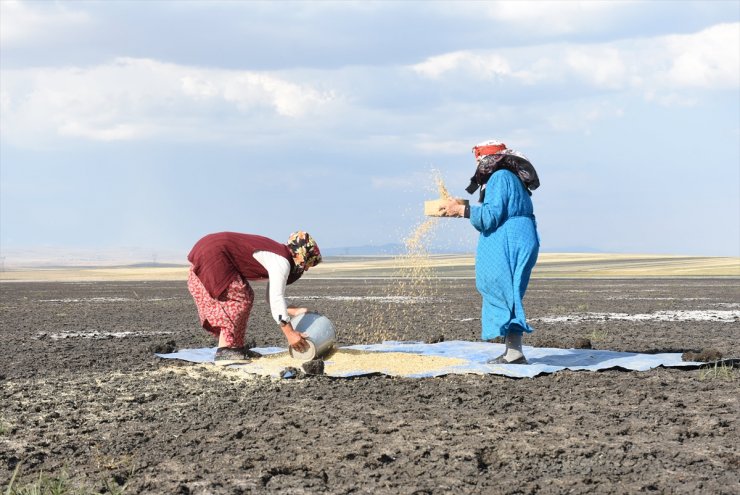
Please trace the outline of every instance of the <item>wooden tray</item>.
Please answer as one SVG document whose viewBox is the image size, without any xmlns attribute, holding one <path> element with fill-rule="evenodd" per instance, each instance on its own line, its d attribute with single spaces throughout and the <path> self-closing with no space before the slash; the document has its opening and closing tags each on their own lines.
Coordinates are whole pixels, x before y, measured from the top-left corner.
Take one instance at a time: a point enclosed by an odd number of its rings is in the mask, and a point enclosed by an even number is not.
<svg viewBox="0 0 740 495">
<path fill-rule="evenodd" d="M 440 207 L 448 201 L 444 199 L 438 199 L 436 200 L 430 200 L 424 202 L 424 214 L 427 216 L 433 216 L 438 217 L 442 216 L 439 211 Z M 466 205 L 470 204 L 468 200 L 455 198 L 455 201 L 459 204 Z"/>
</svg>

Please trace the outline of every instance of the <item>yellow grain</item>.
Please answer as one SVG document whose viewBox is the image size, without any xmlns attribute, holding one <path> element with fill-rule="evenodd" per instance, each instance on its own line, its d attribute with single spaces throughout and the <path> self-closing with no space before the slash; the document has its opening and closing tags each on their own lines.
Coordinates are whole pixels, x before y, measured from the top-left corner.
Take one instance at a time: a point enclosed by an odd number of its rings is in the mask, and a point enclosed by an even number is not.
<svg viewBox="0 0 740 495">
<path fill-rule="evenodd" d="M 436 181 L 439 193 L 441 199 L 449 199 L 451 196 L 446 187 L 441 176 L 438 175 L 435 179 Z"/>
<path fill-rule="evenodd" d="M 374 352 L 349 349 L 339 349 L 325 360 L 325 373 L 331 375 L 341 375 L 354 371 L 360 370 L 364 373 L 381 373 L 396 376 L 407 376 L 436 371 L 466 363 L 465 359 L 434 356 L 397 352 Z M 286 352 L 269 355 L 253 361 L 249 366 L 243 367 L 245 371 L 268 375 L 277 375 L 284 369 L 288 367 L 300 368 L 301 362 L 294 359 Z"/>
</svg>

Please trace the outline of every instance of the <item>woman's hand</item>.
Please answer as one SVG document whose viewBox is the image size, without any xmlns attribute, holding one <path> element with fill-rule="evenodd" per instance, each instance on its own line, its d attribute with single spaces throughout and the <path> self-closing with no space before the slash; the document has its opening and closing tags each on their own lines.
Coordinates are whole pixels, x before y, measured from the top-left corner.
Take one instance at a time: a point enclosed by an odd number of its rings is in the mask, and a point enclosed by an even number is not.
<svg viewBox="0 0 740 495">
<path fill-rule="evenodd" d="M 285 335 L 289 344 L 294 350 L 300 352 L 304 352 L 308 351 L 310 347 L 307 341 L 305 340 L 306 334 L 301 333 L 293 331 Z"/>
<path fill-rule="evenodd" d="M 305 339 L 308 335 L 295 331 L 290 322 L 281 325 L 281 329 L 283 332 L 290 347 L 297 351 L 302 352 L 306 352 L 309 348 L 309 344 Z"/>
<path fill-rule="evenodd" d="M 460 217 L 464 216 L 465 206 L 458 203 L 456 199 L 452 198 L 449 198 L 440 206 L 439 211 L 443 216 L 448 217 Z"/>
</svg>

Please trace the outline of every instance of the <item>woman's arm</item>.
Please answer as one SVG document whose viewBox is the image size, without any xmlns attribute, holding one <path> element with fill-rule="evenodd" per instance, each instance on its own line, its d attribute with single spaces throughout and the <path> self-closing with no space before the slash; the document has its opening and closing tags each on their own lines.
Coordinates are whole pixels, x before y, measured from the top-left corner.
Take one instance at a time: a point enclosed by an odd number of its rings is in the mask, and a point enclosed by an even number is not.
<svg viewBox="0 0 740 495">
<path fill-rule="evenodd" d="M 480 205 L 474 205 L 470 207 L 470 223 L 480 232 L 493 232 L 506 220 L 508 199 L 510 194 L 510 182 L 508 173 L 494 173 L 486 185 L 486 192 L 484 202 Z"/>
<path fill-rule="evenodd" d="M 440 208 L 440 213 L 447 217 L 465 217 L 470 218 L 471 223 L 478 231 L 483 232 L 495 231 L 502 222 L 506 219 L 508 199 L 510 191 L 510 185 L 508 174 L 494 174 L 486 185 L 486 194 L 483 204 L 467 206 L 459 204 L 454 198 L 448 199 Z"/>
<path fill-rule="evenodd" d="M 274 320 L 279 324 L 290 346 L 299 351 L 303 352 L 308 349 L 308 345 L 303 335 L 294 330 L 290 321 L 291 317 L 295 315 L 296 308 L 288 308 L 285 298 L 285 289 L 290 271 L 290 263 L 284 258 L 274 253 L 266 251 L 257 251 L 252 255 L 258 262 L 264 266 L 268 273 L 269 280 L 267 289 L 271 312 Z"/>
</svg>

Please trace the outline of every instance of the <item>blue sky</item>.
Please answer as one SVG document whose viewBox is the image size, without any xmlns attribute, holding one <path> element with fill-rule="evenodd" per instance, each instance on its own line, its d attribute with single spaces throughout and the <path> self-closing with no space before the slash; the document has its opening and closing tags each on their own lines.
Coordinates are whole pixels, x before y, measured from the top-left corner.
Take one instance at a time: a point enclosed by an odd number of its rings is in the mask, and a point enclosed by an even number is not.
<svg viewBox="0 0 740 495">
<path fill-rule="evenodd" d="M 0 16 L 0 248 L 8 261 L 37 249 L 60 255 L 74 251 L 160 253 L 160 258 L 182 255 L 203 234 L 223 230 L 257 233 L 281 240 L 297 229 L 310 231 L 324 248 L 400 242 L 422 219 L 423 201 L 436 196 L 431 170 L 439 170 L 451 192 L 461 197 L 475 166 L 470 148 L 480 141 L 497 138 L 530 157 L 543 183 L 533 196 L 544 251 L 596 250 L 605 252 L 740 256 L 740 1 L 593 2 L 155 2 L 22 2 L 2 0 Z M 474 250 L 477 234 L 466 221 L 442 219 L 434 241 L 440 249 Z"/>
</svg>

